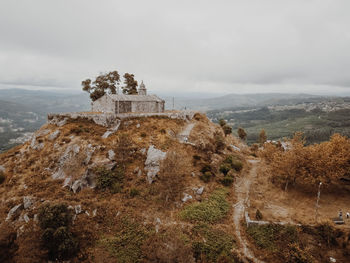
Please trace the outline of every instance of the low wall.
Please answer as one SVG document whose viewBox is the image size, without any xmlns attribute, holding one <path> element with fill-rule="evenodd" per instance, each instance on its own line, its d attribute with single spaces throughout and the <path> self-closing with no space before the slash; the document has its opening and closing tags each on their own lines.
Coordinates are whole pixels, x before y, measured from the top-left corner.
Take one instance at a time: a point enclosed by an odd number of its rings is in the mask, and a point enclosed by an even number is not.
<svg viewBox="0 0 350 263">
<path fill-rule="evenodd" d="M 128 119 L 138 118 L 157 117 L 163 117 L 173 119 L 192 120 L 196 112 L 194 111 L 170 111 L 172 112 L 152 113 L 125 113 L 121 114 L 105 113 L 84 112 L 68 113 L 52 113 L 48 114 L 47 119 L 48 117 L 48 123 L 60 126 L 64 125 L 68 120 L 73 120 L 84 119 L 92 121 L 97 124 L 106 127 L 113 127 L 117 125 L 123 120 Z"/>
</svg>

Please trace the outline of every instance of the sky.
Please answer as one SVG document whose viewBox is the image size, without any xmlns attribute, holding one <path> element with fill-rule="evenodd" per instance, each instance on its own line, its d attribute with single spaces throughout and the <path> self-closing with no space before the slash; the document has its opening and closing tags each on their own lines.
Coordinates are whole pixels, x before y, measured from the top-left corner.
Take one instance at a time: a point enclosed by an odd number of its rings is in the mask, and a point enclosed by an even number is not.
<svg viewBox="0 0 350 263">
<path fill-rule="evenodd" d="M 218 96 L 229 93 L 262 93 L 266 92 L 328 94 L 350 94 L 350 0 L 344 0 L 204 0 L 158 0 L 121 1 L 117 0 L 0 0 L 0 88 L 25 88 L 77 92 L 81 90 L 81 81 L 115 69 L 121 74 L 133 73 L 139 82 L 143 81 L 152 93 L 187 96 Z"/>
</svg>

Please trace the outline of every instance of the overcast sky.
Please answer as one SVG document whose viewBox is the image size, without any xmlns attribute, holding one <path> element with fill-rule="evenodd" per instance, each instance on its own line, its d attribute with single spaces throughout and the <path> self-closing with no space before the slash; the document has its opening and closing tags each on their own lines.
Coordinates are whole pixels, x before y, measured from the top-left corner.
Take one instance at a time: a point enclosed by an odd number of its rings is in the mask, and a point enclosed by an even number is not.
<svg viewBox="0 0 350 263">
<path fill-rule="evenodd" d="M 81 81 L 86 78 L 92 78 L 101 72 L 117 70 L 122 74 L 126 72 L 134 73 L 137 80 L 143 80 L 151 92 L 163 94 L 206 94 L 221 95 L 227 93 L 291 92 L 322 93 L 350 92 L 350 0 L 214 0 L 209 1 L 201 0 L 183 1 L 158 0 L 123 1 L 115 0 L 0 0 L 0 88 L 12 88 L 53 89 L 79 91 Z"/>
</svg>

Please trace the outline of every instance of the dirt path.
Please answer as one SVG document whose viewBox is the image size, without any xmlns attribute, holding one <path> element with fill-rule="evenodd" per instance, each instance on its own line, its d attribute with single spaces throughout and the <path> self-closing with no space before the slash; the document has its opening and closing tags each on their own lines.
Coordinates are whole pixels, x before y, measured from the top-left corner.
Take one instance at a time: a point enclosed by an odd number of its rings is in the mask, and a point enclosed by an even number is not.
<svg viewBox="0 0 350 263">
<path fill-rule="evenodd" d="M 188 123 L 185 127 L 178 135 L 179 141 L 182 142 L 187 142 L 189 136 L 191 132 L 195 125 L 195 123 Z"/>
<path fill-rule="evenodd" d="M 252 251 L 248 248 L 246 239 L 241 235 L 241 226 L 240 224 L 241 220 L 244 216 L 245 210 L 249 205 L 249 195 L 251 183 L 254 181 L 257 175 L 257 166 L 258 160 L 248 160 L 252 165 L 250 172 L 243 177 L 238 179 L 237 180 L 234 186 L 235 188 L 235 192 L 237 196 L 237 202 L 234 206 L 233 219 L 234 223 L 235 233 L 238 239 L 239 244 L 241 248 L 240 249 L 244 257 L 256 263 L 264 263 L 255 257 Z"/>
</svg>

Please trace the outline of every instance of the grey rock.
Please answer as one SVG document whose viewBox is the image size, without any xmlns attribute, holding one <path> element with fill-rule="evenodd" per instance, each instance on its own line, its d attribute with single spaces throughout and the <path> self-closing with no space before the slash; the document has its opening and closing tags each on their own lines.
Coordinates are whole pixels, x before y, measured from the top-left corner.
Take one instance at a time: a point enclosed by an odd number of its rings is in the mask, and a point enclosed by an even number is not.
<svg viewBox="0 0 350 263">
<path fill-rule="evenodd" d="M 84 183 L 80 180 L 76 180 L 71 187 L 72 191 L 75 193 L 79 192 L 80 191 L 84 188 L 85 188 L 85 187 Z"/>
<path fill-rule="evenodd" d="M 52 174 L 52 178 L 55 179 L 65 179 L 67 176 L 63 170 L 64 169 L 58 168 L 60 169 L 56 172 Z"/>
<path fill-rule="evenodd" d="M 160 169 L 160 162 L 165 159 L 166 155 L 166 152 L 164 152 L 155 148 L 152 144 L 148 149 L 147 154 L 147 158 L 145 162 L 145 169 L 147 172 L 147 181 L 151 184 L 155 179 Z"/>
<path fill-rule="evenodd" d="M 25 222 L 28 223 L 30 221 L 30 217 L 29 219 L 28 214 L 24 214 L 24 216 L 23 217 Z"/>
<path fill-rule="evenodd" d="M 80 214 L 82 211 L 81 205 L 76 205 L 74 206 L 75 214 Z"/>
<path fill-rule="evenodd" d="M 38 222 L 38 214 L 34 214 L 33 220 L 36 222 Z"/>
<path fill-rule="evenodd" d="M 94 209 L 92 213 L 92 215 L 94 218 L 97 214 L 97 209 Z"/>
<path fill-rule="evenodd" d="M 195 177 L 196 176 L 194 172 L 192 172 L 191 175 L 193 177 Z"/>
<path fill-rule="evenodd" d="M 104 139 L 108 138 L 111 135 L 118 131 L 119 127 L 120 127 L 121 121 L 117 120 L 117 124 L 113 127 L 105 132 L 102 137 Z"/>
<path fill-rule="evenodd" d="M 137 174 L 137 177 L 141 177 L 142 175 L 142 170 L 140 168 Z"/>
<path fill-rule="evenodd" d="M 140 149 L 141 154 L 146 154 L 146 148 L 141 148 L 143 149 Z"/>
<path fill-rule="evenodd" d="M 114 160 L 115 156 L 115 152 L 113 150 L 109 150 L 108 153 L 108 159 L 113 160 Z"/>
<path fill-rule="evenodd" d="M 20 205 L 17 205 L 10 209 L 6 218 L 5 221 L 9 221 L 9 220 L 18 216 L 19 216 L 19 215 L 23 209 L 23 204 L 18 204 Z"/>
<path fill-rule="evenodd" d="M 57 122 L 57 126 L 60 127 L 64 126 L 67 122 L 68 118 L 64 118 L 63 120 Z"/>
<path fill-rule="evenodd" d="M 230 146 L 234 149 L 233 150 L 237 151 L 241 151 L 241 149 L 240 148 L 235 146 L 236 145 L 232 145 Z"/>
<path fill-rule="evenodd" d="M 201 186 L 201 187 L 197 189 L 196 194 L 201 195 L 202 195 L 202 194 L 204 190 L 204 186 Z"/>
<path fill-rule="evenodd" d="M 43 129 L 45 130 L 38 131 L 36 135 L 37 137 L 42 136 L 44 136 L 50 133 L 51 130 L 49 129 Z"/>
<path fill-rule="evenodd" d="M 29 208 L 34 204 L 35 198 L 30 196 L 24 196 L 23 199 L 23 205 L 24 209 L 28 209 Z"/>
<path fill-rule="evenodd" d="M 90 213 L 87 211 L 85 211 L 85 214 L 88 216 L 90 216 Z"/>
<path fill-rule="evenodd" d="M 88 165 L 90 161 L 95 150 L 95 147 L 92 147 L 91 143 L 90 145 L 89 143 L 86 149 L 86 157 L 84 161 L 84 164 L 87 165 Z"/>
<path fill-rule="evenodd" d="M 56 139 L 60 134 L 60 130 L 56 130 L 48 136 L 48 139 L 51 141 Z"/>
<path fill-rule="evenodd" d="M 140 124 L 138 123 L 136 126 L 136 128 L 140 128 Z"/>
<path fill-rule="evenodd" d="M 65 178 L 63 183 L 63 187 L 66 187 L 71 188 L 72 186 L 72 178 L 70 177 L 66 177 L 68 178 Z"/>
<path fill-rule="evenodd" d="M 184 193 L 183 196 L 182 200 L 181 198 L 182 202 L 187 202 L 187 201 L 192 199 L 192 196 L 186 193 Z"/>
<path fill-rule="evenodd" d="M 0 170 L 1 172 L 5 172 L 5 167 L 2 165 L 0 165 Z"/>
</svg>

